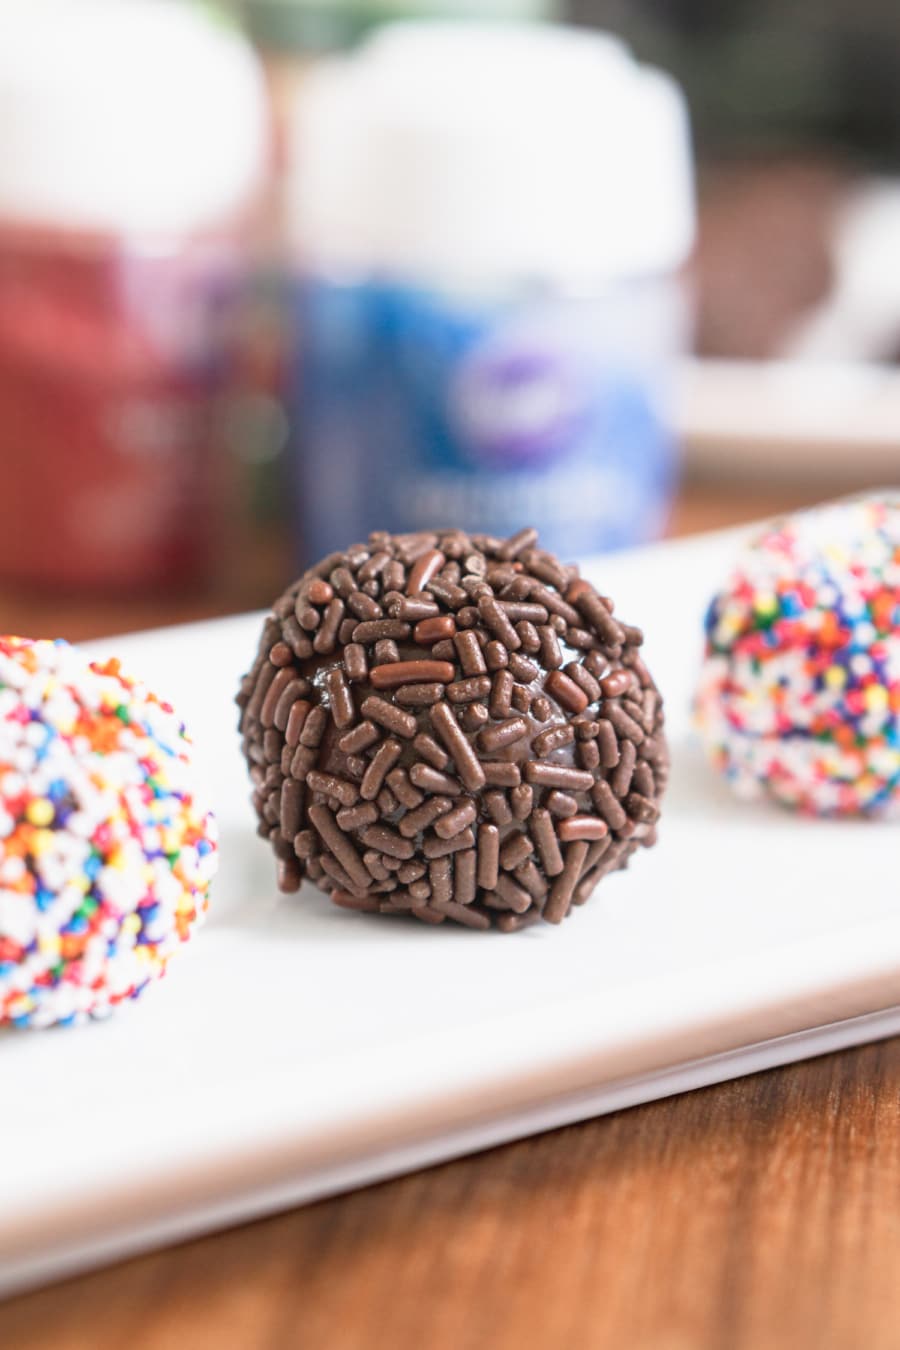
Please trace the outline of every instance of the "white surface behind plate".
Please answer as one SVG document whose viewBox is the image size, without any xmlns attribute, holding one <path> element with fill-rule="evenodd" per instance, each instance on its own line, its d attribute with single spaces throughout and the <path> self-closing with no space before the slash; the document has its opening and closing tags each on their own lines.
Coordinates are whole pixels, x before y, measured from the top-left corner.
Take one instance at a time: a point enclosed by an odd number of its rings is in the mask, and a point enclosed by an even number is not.
<svg viewBox="0 0 900 1350">
<path fill-rule="evenodd" d="M 191 725 L 224 835 L 212 920 L 158 988 L 109 1022 L 76 1031 L 0 1035 L 2 1082 L 16 1111 L 3 1113 L 4 1168 L 0 1191 L 0 1292 L 220 1224 L 608 1109 L 900 1029 L 900 1013 L 887 1011 L 900 1001 L 900 928 L 896 826 L 803 821 L 773 808 L 738 806 L 712 778 L 690 742 L 688 711 L 704 605 L 734 549 L 734 536 L 718 536 L 604 561 L 589 569 L 626 619 L 646 626 L 648 660 L 666 694 L 675 765 L 658 847 L 603 884 L 589 904 L 562 926 L 507 936 L 373 919 L 334 909 L 311 888 L 296 899 L 276 896 L 268 851 L 254 839 L 231 699 L 254 646 L 260 620 L 250 617 L 94 645 L 119 655 L 175 702 Z"/>
</svg>

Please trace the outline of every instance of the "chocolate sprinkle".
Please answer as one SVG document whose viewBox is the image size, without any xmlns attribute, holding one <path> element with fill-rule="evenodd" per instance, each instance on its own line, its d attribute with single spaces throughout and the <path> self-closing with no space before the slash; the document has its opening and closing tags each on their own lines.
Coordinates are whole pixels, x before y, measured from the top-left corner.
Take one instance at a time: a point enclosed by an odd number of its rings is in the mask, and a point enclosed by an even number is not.
<svg viewBox="0 0 900 1350">
<path fill-rule="evenodd" d="M 525 528 L 506 541 L 451 530 L 396 536 L 380 532 L 315 566 L 279 597 L 265 623 L 258 652 L 238 695 L 243 750 L 251 772 L 260 834 L 273 843 L 282 889 L 295 891 L 307 877 L 346 909 L 512 933 L 539 919 L 555 924 L 587 899 L 602 876 L 625 866 L 637 848 L 653 844 L 668 767 L 661 700 L 639 652 L 643 634 L 613 616 L 611 603 L 576 572 L 539 548 L 535 531 Z"/>
</svg>

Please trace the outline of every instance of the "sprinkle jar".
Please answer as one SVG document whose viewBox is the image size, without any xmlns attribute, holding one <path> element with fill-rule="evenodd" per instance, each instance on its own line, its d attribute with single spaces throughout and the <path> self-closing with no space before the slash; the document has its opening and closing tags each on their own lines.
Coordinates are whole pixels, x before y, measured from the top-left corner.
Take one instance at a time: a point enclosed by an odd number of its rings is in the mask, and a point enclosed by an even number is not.
<svg viewBox="0 0 900 1350">
<path fill-rule="evenodd" d="M 660 72 L 638 64 L 614 38 L 551 25 L 398 24 L 380 32 L 351 57 L 326 63 L 308 77 L 296 113 L 292 202 L 297 359 L 293 394 L 298 432 L 294 465 L 302 554 L 307 560 L 378 528 L 406 532 L 451 523 L 502 537 L 533 521 L 549 549 L 571 557 L 638 542 L 662 532 L 678 467 L 667 396 L 674 359 L 686 344 L 688 309 L 680 271 L 693 239 L 692 181 L 686 110 L 678 87 Z"/>
<path fill-rule="evenodd" d="M 265 105 L 261 73 L 244 39 L 196 11 L 148 0 L 12 0 L 4 9 L 4 34 L 0 52 L 0 460 L 5 475 L 0 500 L 0 576 L 47 585 L 131 590 L 194 579 L 208 563 L 218 515 L 217 400 L 228 388 L 234 306 L 248 262 L 246 220 L 265 162 Z"/>
</svg>

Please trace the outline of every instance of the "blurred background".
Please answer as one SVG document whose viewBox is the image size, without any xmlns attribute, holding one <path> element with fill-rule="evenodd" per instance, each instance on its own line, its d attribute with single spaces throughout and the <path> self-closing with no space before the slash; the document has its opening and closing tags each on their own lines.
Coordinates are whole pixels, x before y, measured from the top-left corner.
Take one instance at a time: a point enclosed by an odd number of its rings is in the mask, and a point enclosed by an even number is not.
<svg viewBox="0 0 900 1350">
<path fill-rule="evenodd" d="M 498 533 L 536 522 L 548 545 L 571 557 L 738 521 L 895 480 L 900 465 L 900 11 L 872 0 L 496 0 L 492 3 L 312 0 L 0 0 L 0 629 L 75 638 L 264 605 L 303 563 L 376 527 L 403 530 L 447 521 Z"/>
</svg>

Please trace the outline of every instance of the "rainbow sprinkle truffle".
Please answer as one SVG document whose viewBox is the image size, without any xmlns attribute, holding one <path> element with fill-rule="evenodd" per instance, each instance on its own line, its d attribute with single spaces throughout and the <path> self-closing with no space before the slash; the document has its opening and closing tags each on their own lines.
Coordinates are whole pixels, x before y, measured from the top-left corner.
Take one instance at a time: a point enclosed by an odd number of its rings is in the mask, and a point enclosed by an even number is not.
<svg viewBox="0 0 900 1350">
<path fill-rule="evenodd" d="M 118 661 L 90 664 L 64 641 L 36 641 L 0 636 L 0 1024 L 40 1027 L 103 1016 L 163 974 L 169 959 L 206 911 L 209 883 L 217 863 L 214 819 L 194 801 L 188 739 L 174 709 L 121 672 Z"/>
<path fill-rule="evenodd" d="M 725 588 L 711 603 L 706 620 L 706 654 L 696 702 L 696 721 L 710 759 L 743 797 L 767 794 L 782 803 L 818 815 L 900 815 L 900 497 L 869 497 L 835 503 L 776 522 L 745 551 Z"/>
</svg>

